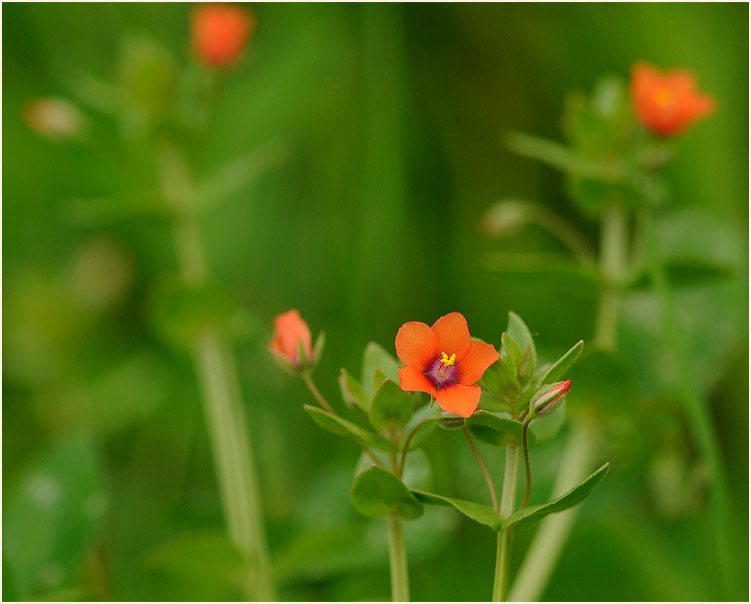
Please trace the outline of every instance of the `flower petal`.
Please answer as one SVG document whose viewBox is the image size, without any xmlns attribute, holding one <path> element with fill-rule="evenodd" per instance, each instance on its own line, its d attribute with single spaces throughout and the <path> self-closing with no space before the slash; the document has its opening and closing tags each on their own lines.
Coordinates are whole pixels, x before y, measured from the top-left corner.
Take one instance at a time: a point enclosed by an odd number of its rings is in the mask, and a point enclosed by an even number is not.
<svg viewBox="0 0 751 604">
<path fill-rule="evenodd" d="M 397 355 L 404 365 L 416 367 L 420 371 L 426 370 L 430 364 L 434 362 L 439 353 L 436 337 L 429 326 L 421 322 L 408 322 L 401 327 L 397 334 L 395 344 Z"/>
<path fill-rule="evenodd" d="M 298 343 L 302 342 L 303 347 L 309 358 L 312 357 L 311 335 L 310 330 L 307 324 L 301 317 L 299 313 L 296 309 L 292 309 L 274 318 L 274 334 L 270 344 L 271 348 L 280 353 L 292 362 L 295 363 L 299 362 L 298 353 Z"/>
<path fill-rule="evenodd" d="M 460 362 L 468 354 L 471 343 L 471 339 L 466 320 L 463 315 L 457 312 L 453 312 L 438 319 L 431 328 L 435 334 L 437 339 L 437 352 L 449 355 L 456 354 L 456 363 Z"/>
<path fill-rule="evenodd" d="M 479 380 L 490 365 L 499 359 L 499 353 L 492 345 L 480 342 L 473 341 L 469 351 L 465 358 L 457 365 L 456 379 L 460 384 L 469 385 L 473 384 Z"/>
<path fill-rule="evenodd" d="M 425 392 L 435 397 L 437 396 L 437 391 L 428 377 L 413 366 L 409 366 L 398 370 L 400 387 L 406 391 L 416 391 Z"/>
<path fill-rule="evenodd" d="M 445 411 L 451 412 L 466 418 L 471 416 L 478 406 L 481 394 L 481 388 L 477 386 L 457 384 L 448 384 L 441 387 L 438 391 L 436 399 L 440 408 Z"/>
</svg>

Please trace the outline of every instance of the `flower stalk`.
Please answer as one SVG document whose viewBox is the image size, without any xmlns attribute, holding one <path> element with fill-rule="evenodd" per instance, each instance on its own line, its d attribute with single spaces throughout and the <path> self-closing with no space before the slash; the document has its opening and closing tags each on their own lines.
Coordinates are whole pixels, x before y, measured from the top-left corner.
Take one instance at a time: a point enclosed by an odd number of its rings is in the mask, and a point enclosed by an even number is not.
<svg viewBox="0 0 751 604">
<path fill-rule="evenodd" d="M 192 344 L 192 355 L 202 394 L 202 399 L 215 465 L 218 475 L 221 498 L 230 540 L 242 555 L 246 568 L 246 589 L 249 598 L 259 601 L 269 601 L 275 599 L 275 589 L 267 546 L 259 488 L 245 410 L 242 405 L 236 367 L 231 349 L 215 326 L 208 326 L 195 335 Z M 175 210 L 173 228 L 178 261 L 182 275 L 186 282 L 199 285 L 208 281 L 209 272 L 198 223 L 191 203 L 194 189 L 184 159 L 174 147 L 164 147 L 160 159 L 160 178 L 163 195 Z"/>
</svg>

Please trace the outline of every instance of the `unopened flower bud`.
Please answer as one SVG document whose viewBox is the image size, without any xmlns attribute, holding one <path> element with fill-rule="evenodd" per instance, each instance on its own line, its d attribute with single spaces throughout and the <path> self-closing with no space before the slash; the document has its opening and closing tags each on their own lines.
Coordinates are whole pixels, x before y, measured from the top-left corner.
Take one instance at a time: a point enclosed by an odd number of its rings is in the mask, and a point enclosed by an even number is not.
<svg viewBox="0 0 751 604">
<path fill-rule="evenodd" d="M 442 411 L 439 418 L 438 426 L 444 429 L 449 430 L 461 428 L 465 425 L 464 418 L 460 416 L 453 413 Z"/>
<path fill-rule="evenodd" d="M 268 348 L 272 355 L 283 367 L 297 373 L 311 369 L 320 355 L 323 345 L 323 333 L 318 339 L 314 350 L 311 344 L 311 333 L 307 324 L 301 317 L 297 310 L 293 309 L 285 313 L 278 315 L 274 320 L 274 333 Z"/>
<path fill-rule="evenodd" d="M 565 400 L 571 384 L 571 380 L 568 380 L 550 385 L 543 386 L 532 398 L 530 402 L 530 417 L 544 417 L 550 414 L 558 408 Z"/>
<path fill-rule="evenodd" d="M 191 17 L 193 48 L 200 61 L 209 66 L 214 68 L 230 66 L 239 60 L 256 25 L 256 19 L 255 14 L 243 7 L 233 4 L 212 3 L 201 5 L 193 9 Z"/>
<path fill-rule="evenodd" d="M 23 108 L 23 117 L 27 126 L 42 136 L 55 140 L 67 140 L 79 138 L 85 130 L 85 118 L 77 107 L 65 100 L 56 98 L 41 98 L 28 101 Z"/>
</svg>

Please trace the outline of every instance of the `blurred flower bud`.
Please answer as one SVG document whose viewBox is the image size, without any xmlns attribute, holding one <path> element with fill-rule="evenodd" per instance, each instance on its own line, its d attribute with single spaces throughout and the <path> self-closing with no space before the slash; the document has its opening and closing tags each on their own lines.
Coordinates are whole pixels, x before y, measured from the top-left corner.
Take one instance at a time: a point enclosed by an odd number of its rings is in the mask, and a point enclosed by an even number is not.
<svg viewBox="0 0 751 604">
<path fill-rule="evenodd" d="M 217 3 L 201 5 L 193 9 L 191 17 L 192 41 L 194 50 L 199 60 L 212 67 L 222 67 L 231 65 L 239 59 L 256 25 L 256 17 L 251 11 L 236 5 Z"/>
<path fill-rule="evenodd" d="M 648 128 L 660 136 L 671 136 L 679 133 L 694 122 L 712 113 L 715 109 L 716 103 L 713 97 L 699 92 L 696 87 L 694 74 L 686 70 L 673 70 L 662 73 L 653 66 L 646 63 L 636 63 L 631 70 L 631 94 L 638 119 Z"/>
<path fill-rule="evenodd" d="M 314 366 L 323 346 L 323 333 L 318 339 L 314 350 L 311 343 L 311 333 L 307 324 L 301 317 L 297 310 L 293 309 L 274 318 L 274 333 L 268 348 L 272 355 L 284 368 L 297 372 L 302 372 Z"/>
<path fill-rule="evenodd" d="M 487 237 L 492 238 L 510 235 L 516 232 L 530 221 L 530 215 L 533 210 L 532 205 L 528 202 L 512 200 L 506 200 L 498 203 L 488 209 L 482 217 L 479 224 L 479 229 L 482 234 Z"/>
<path fill-rule="evenodd" d="M 90 309 L 101 310 L 123 299 L 132 283 L 134 269 L 132 253 L 115 239 L 108 236 L 98 236 L 87 241 L 77 251 L 74 264 L 73 283 L 76 295 L 81 304 Z"/>
<path fill-rule="evenodd" d="M 530 402 L 530 418 L 537 417 L 544 417 L 550 414 L 558 408 L 565 400 L 571 384 L 571 380 L 566 381 L 544 386 L 533 396 Z"/>
<path fill-rule="evenodd" d="M 23 109 L 23 118 L 27 126 L 42 136 L 55 140 L 70 140 L 80 138 L 85 131 L 86 121 L 84 116 L 78 108 L 69 102 L 58 98 L 44 98 L 27 101 Z"/>
</svg>

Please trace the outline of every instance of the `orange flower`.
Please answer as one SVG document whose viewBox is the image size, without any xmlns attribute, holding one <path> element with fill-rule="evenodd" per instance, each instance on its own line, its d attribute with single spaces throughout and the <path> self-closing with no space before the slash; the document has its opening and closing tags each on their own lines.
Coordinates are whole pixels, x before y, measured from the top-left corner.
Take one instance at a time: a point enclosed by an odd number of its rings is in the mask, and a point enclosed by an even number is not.
<svg viewBox="0 0 751 604">
<path fill-rule="evenodd" d="M 671 136 L 679 133 L 692 123 L 712 113 L 716 104 L 714 98 L 697 91 L 694 74 L 685 70 L 673 70 L 662 74 L 652 65 L 645 63 L 636 63 L 631 70 L 631 94 L 639 120 L 652 131 L 661 136 Z"/>
<path fill-rule="evenodd" d="M 293 309 L 274 318 L 274 334 L 269 345 L 272 353 L 295 370 L 299 370 L 312 365 L 314 357 L 311 342 L 311 333 L 307 324 L 301 317 L 297 310 Z M 303 354 L 305 358 L 301 358 L 301 350 Z"/>
<path fill-rule="evenodd" d="M 440 408 L 466 418 L 472 415 L 478 406 L 482 388 L 473 384 L 481 378 L 487 368 L 499 358 L 499 354 L 492 345 L 471 340 L 466 320 L 460 313 L 455 312 L 444 316 L 437 320 L 432 327 L 420 322 L 409 322 L 403 325 L 397 334 L 395 344 L 398 357 L 407 366 L 399 370 L 400 385 L 403 390 L 425 392 L 436 398 Z"/>
<path fill-rule="evenodd" d="M 216 3 L 201 5 L 192 10 L 191 18 L 193 47 L 196 54 L 201 61 L 213 67 L 221 67 L 234 63 L 241 55 L 256 25 L 256 18 L 254 13 L 235 5 Z"/>
</svg>

